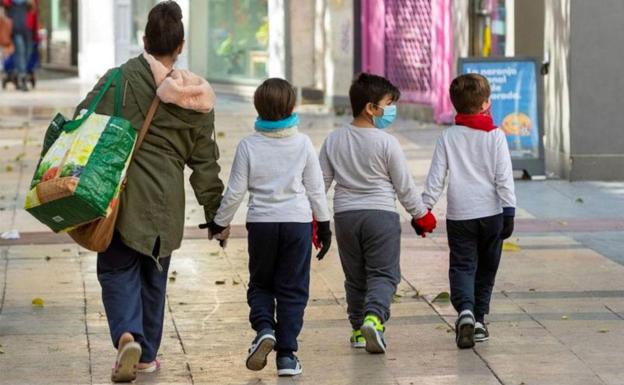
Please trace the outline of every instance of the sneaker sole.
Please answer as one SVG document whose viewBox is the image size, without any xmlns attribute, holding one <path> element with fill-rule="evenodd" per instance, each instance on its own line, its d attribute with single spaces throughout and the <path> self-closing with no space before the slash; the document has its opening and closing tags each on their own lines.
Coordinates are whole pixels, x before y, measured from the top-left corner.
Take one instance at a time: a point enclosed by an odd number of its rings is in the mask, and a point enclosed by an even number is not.
<svg viewBox="0 0 624 385">
<path fill-rule="evenodd" d="M 366 348 L 366 343 L 364 342 L 358 342 L 356 343 L 352 342 L 351 345 L 352 348 L 357 349 L 362 349 Z"/>
<path fill-rule="evenodd" d="M 255 371 L 259 371 L 263 369 L 267 364 L 267 357 L 271 352 L 274 348 L 276 341 L 272 336 L 268 335 L 262 338 L 258 343 L 258 345 L 255 350 L 251 353 L 249 355 L 246 362 L 246 367 L 250 370 Z"/>
<path fill-rule="evenodd" d="M 302 368 L 297 368 L 299 369 L 282 369 L 280 370 L 278 369 L 277 373 L 279 377 L 290 377 L 294 376 L 299 375 L 302 373 Z"/>
<path fill-rule="evenodd" d="M 111 377 L 111 381 L 116 383 L 131 382 L 135 380 L 137 375 L 137 367 L 142 353 L 141 346 L 135 342 L 128 342 L 123 348 L 118 357 L 116 366 L 113 370 Z"/>
<path fill-rule="evenodd" d="M 468 349 L 474 347 L 475 343 L 474 334 L 474 325 L 469 323 L 465 323 L 467 324 L 460 325 L 458 334 L 457 343 L 458 348 L 463 349 Z"/>
<path fill-rule="evenodd" d="M 382 354 L 386 352 L 386 349 L 383 343 L 380 339 L 378 334 L 374 326 L 369 325 L 365 325 L 361 327 L 361 332 L 364 337 L 366 341 L 365 348 L 368 353 L 377 354 Z"/>
<path fill-rule="evenodd" d="M 488 341 L 489 340 L 489 336 L 487 337 L 481 337 L 477 338 L 476 335 L 474 339 L 475 343 L 484 342 Z"/>
</svg>

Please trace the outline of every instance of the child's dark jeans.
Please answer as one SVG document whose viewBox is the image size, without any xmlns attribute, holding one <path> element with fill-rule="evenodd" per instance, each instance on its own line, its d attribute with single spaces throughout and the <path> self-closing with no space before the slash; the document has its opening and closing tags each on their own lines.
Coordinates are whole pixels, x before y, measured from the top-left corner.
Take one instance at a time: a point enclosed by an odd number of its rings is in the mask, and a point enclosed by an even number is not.
<svg viewBox="0 0 624 385">
<path fill-rule="evenodd" d="M 459 221 L 447 220 L 447 230 L 450 253 L 450 261 L 449 276 L 451 291 L 451 302 L 458 313 L 467 309 L 473 311 L 477 320 L 483 322 L 484 315 L 489 313 L 489 305 L 501 256 L 503 242 L 500 236 L 503 226 L 503 214 L 483 218 Z"/>
<path fill-rule="evenodd" d="M 303 326 L 304 311 L 309 297 L 310 267 L 312 240 L 312 223 L 247 223 L 250 280 L 247 297 L 250 308 L 250 321 L 253 329 L 257 332 L 267 328 L 274 329 L 276 334 L 276 350 L 282 354 L 288 355 L 298 350 L 297 338 Z"/>
</svg>

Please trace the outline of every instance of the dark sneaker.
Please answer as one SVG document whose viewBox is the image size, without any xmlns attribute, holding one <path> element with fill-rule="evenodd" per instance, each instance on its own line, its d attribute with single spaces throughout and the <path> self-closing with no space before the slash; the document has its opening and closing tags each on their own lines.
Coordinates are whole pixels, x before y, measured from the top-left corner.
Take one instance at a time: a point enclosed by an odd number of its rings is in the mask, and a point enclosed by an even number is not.
<svg viewBox="0 0 624 385">
<path fill-rule="evenodd" d="M 351 347 L 356 349 L 365 348 L 366 346 L 366 341 L 363 335 L 362 334 L 361 330 L 357 329 L 359 330 L 354 330 L 350 339 Z"/>
<path fill-rule="evenodd" d="M 472 348 L 475 343 L 475 319 L 472 311 L 468 310 L 463 310 L 459 315 L 455 325 L 456 337 L 456 343 L 458 348 L 463 349 Z"/>
<path fill-rule="evenodd" d="M 480 322 L 476 322 L 475 325 L 474 334 L 474 338 L 475 342 L 484 342 L 488 340 L 489 338 L 489 333 L 487 328 L 484 324 Z"/>
<path fill-rule="evenodd" d="M 361 328 L 361 332 L 365 340 L 366 345 L 365 348 L 367 352 L 375 354 L 382 354 L 386 352 L 386 345 L 384 337 L 385 328 L 377 316 L 373 315 L 367 315 Z"/>
<path fill-rule="evenodd" d="M 302 373 L 302 367 L 297 357 L 293 355 L 294 356 L 278 356 L 276 360 L 277 372 L 278 376 L 282 377 L 285 376 L 294 376 L 298 375 Z"/>
<path fill-rule="evenodd" d="M 275 346 L 276 340 L 274 331 L 270 329 L 264 329 L 259 332 L 249 348 L 248 354 L 246 362 L 246 366 L 249 370 L 258 371 L 263 369 L 267 363 L 267 357 Z"/>
</svg>

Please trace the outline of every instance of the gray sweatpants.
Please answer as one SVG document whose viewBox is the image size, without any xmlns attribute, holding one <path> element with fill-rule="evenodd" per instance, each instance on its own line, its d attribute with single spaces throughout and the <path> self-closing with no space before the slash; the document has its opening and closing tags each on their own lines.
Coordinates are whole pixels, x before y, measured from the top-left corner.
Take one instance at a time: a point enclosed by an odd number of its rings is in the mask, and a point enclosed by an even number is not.
<svg viewBox="0 0 624 385">
<path fill-rule="evenodd" d="M 349 320 L 354 330 L 360 329 L 367 314 L 373 314 L 379 317 L 383 323 L 390 318 L 390 305 L 400 279 L 400 242 L 401 228 L 398 214 L 393 212 L 380 210 L 359 210 L 335 213 L 335 226 L 340 258 L 345 276 L 345 286 Z"/>
</svg>

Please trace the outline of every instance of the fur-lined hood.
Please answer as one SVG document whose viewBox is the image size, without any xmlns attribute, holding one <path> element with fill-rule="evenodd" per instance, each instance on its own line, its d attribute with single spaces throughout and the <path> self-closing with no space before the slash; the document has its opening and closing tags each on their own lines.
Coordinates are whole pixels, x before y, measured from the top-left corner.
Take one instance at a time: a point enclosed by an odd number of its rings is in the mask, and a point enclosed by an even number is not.
<svg viewBox="0 0 624 385">
<path fill-rule="evenodd" d="M 216 96 L 210 84 L 202 77 L 195 74 L 188 70 L 170 69 L 165 66 L 151 55 L 145 52 L 143 56 L 148 63 L 152 72 L 157 88 L 157 94 L 164 103 L 171 103 L 186 109 L 192 110 L 204 113 L 210 112 L 214 107 L 216 100 Z"/>
</svg>

